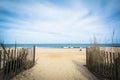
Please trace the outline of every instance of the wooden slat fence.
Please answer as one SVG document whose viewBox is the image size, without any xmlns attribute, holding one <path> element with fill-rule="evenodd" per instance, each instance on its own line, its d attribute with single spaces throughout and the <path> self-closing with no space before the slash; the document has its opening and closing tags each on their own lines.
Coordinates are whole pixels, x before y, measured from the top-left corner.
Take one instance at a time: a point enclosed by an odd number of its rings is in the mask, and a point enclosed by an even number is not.
<svg viewBox="0 0 120 80">
<path fill-rule="evenodd" d="M 120 80 L 120 52 L 118 49 L 117 51 L 113 50 L 109 51 L 107 50 L 102 50 L 98 47 L 88 47 L 90 48 L 86 48 L 86 64 L 89 70 L 95 74 L 95 75 L 100 76 L 98 77 L 102 80 Z"/>
<path fill-rule="evenodd" d="M 9 80 L 16 75 L 21 72 L 32 67 L 35 63 L 35 45 L 34 48 L 19 48 L 15 49 L 11 48 L 7 49 L 9 48 L 6 49 L 7 54 L 5 54 L 5 52 L 1 47 L 0 52 L 0 80 Z"/>
</svg>

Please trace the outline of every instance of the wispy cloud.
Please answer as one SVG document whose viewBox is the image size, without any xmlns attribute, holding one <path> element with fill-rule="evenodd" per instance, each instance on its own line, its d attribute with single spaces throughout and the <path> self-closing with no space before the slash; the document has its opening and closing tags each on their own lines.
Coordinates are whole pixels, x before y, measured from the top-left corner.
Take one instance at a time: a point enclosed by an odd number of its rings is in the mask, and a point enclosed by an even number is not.
<svg viewBox="0 0 120 80">
<path fill-rule="evenodd" d="M 120 39 L 118 35 L 119 31 L 120 32 L 119 28 L 120 18 L 119 12 L 120 14 L 120 9 L 119 4 L 120 6 L 120 1 L 118 0 L 92 0 L 93 1 L 85 0 L 64 0 L 60 1 L 56 0 L 29 0 L 15 0 L 11 1 L 7 0 L 2 0 L 0 3 L 0 32 L 1 30 L 0 37 L 7 43 L 12 43 L 16 40 L 20 43 L 27 43 L 25 42 L 32 43 L 82 43 L 89 43 L 90 41 L 90 37 L 93 36 L 97 36 L 100 42 L 101 42 L 101 37 L 102 39 L 104 38 L 105 40 L 106 35 L 109 39 L 112 29 L 115 28 L 116 30 L 116 40 Z"/>
</svg>

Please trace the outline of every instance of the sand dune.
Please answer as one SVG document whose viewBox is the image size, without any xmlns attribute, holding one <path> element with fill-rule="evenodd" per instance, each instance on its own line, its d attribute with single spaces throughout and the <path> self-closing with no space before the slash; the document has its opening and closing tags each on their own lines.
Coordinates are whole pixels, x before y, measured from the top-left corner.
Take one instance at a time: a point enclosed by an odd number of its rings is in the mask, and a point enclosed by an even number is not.
<svg viewBox="0 0 120 80">
<path fill-rule="evenodd" d="M 37 48 L 36 53 L 36 65 L 32 68 L 26 71 L 21 73 L 18 75 L 13 79 L 11 80 L 97 80 L 97 78 L 89 72 L 85 66 L 84 67 L 86 58 L 85 53 L 85 49 L 84 49 L 81 51 L 78 50 L 80 49 L 71 49 L 55 48 Z"/>
</svg>

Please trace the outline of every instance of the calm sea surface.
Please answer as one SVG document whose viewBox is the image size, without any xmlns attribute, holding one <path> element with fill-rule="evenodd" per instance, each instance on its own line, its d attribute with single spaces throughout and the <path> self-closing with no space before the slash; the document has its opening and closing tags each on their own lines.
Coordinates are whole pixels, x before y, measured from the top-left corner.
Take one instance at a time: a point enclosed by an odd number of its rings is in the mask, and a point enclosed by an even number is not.
<svg viewBox="0 0 120 80">
<path fill-rule="evenodd" d="M 35 45 L 36 47 L 40 47 L 53 48 L 57 48 L 70 47 L 86 47 L 91 46 L 91 44 L 16 44 L 17 47 L 33 47 Z M 116 47 L 120 47 L 120 44 L 99 44 L 100 47 L 113 47 L 111 46 Z M 15 47 L 15 44 L 5 44 L 5 47 Z M 1 48 L 1 44 L 0 46 Z"/>
</svg>

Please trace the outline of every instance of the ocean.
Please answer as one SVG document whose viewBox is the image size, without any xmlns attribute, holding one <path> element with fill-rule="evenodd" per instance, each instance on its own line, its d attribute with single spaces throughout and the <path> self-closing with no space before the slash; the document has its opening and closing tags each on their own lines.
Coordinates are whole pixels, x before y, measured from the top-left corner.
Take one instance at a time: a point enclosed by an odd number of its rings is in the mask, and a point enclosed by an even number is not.
<svg viewBox="0 0 120 80">
<path fill-rule="evenodd" d="M 87 47 L 91 46 L 91 44 L 16 44 L 17 47 L 33 47 L 35 45 L 36 47 L 49 48 L 57 48 L 70 47 L 78 48 L 81 47 Z M 97 44 L 101 47 L 120 47 L 120 44 Z M 9 47 L 15 47 L 15 44 L 5 44 L 5 47 L 11 48 Z M 0 46 L 1 48 L 1 44 Z"/>
</svg>

